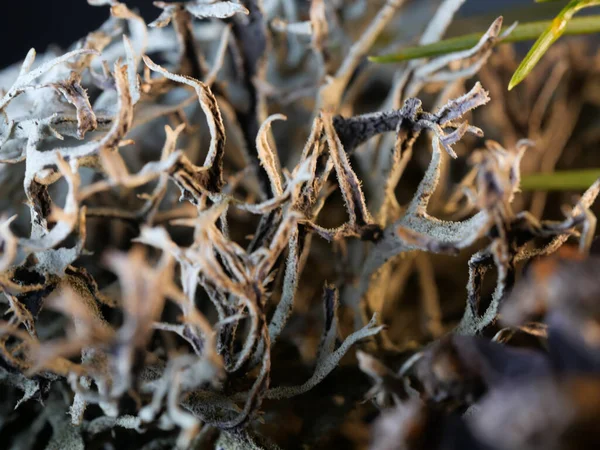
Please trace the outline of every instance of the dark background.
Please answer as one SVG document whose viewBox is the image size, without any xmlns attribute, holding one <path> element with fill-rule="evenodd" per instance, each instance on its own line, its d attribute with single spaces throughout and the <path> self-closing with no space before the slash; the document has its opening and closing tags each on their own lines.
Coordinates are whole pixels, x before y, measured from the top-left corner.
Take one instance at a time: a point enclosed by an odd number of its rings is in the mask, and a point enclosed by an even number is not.
<svg viewBox="0 0 600 450">
<path fill-rule="evenodd" d="M 50 44 L 55 44 L 65 48 L 75 41 L 101 25 L 109 16 L 109 6 L 96 7 L 89 5 L 86 0 L 0 0 L 0 17 L 2 21 L 0 28 L 0 67 L 4 67 L 23 59 L 30 48 L 35 48 L 38 53 L 43 53 Z M 147 22 L 155 19 L 160 14 L 161 10 L 153 6 L 153 0 L 123 0 L 129 7 L 139 9 Z"/>
<path fill-rule="evenodd" d="M 88 4 L 86 0 L 0 0 L 0 17 L 2 21 L 0 28 L 0 68 L 23 59 L 29 49 L 33 47 L 41 54 L 51 44 L 56 44 L 64 48 L 102 24 L 109 14 L 108 6 L 94 7 Z M 545 19 L 563 3 L 536 4 L 531 0 L 467 0 L 461 11 L 461 16 L 465 18 L 480 16 L 490 17 L 495 14 L 504 14 L 507 21 L 517 18 L 531 20 L 528 16 Z M 147 22 L 154 20 L 161 11 L 152 5 L 152 0 L 123 0 L 131 8 L 138 8 Z M 463 33 L 482 30 L 478 21 L 470 21 L 471 29 L 461 26 L 459 32 Z M 410 0 L 414 2 L 429 2 L 438 3 L 438 0 Z M 300 2 L 309 0 L 296 0 Z"/>
</svg>

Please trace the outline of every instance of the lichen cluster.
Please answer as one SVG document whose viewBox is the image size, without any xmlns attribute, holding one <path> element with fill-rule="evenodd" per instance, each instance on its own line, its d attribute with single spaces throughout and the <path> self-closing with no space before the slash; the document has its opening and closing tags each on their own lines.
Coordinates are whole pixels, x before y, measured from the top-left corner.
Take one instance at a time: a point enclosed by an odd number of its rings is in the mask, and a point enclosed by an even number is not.
<svg viewBox="0 0 600 450">
<path fill-rule="evenodd" d="M 0 288 L 5 318 L 0 324 L 1 433 L 11 428 L 6 448 L 282 448 L 364 448 L 448 448 L 448 430 L 500 448 L 525 448 L 517 433 L 502 435 L 494 423 L 518 424 L 511 416 L 529 394 L 529 411 L 564 407 L 576 386 L 570 378 L 554 384 L 552 361 L 537 347 L 524 356 L 508 344 L 521 335 L 546 343 L 550 326 L 581 330 L 582 348 L 598 348 L 597 330 L 586 314 L 599 309 L 586 301 L 598 288 L 592 283 L 569 307 L 558 292 L 563 283 L 584 283 L 581 267 L 594 267 L 589 258 L 596 220 L 590 209 L 600 189 L 597 181 L 556 221 L 541 220 L 547 197 L 534 193 L 529 206 L 519 193 L 522 163 L 551 171 L 580 118 L 584 100 L 575 88 L 563 92 L 558 87 L 568 67 L 592 85 L 600 70 L 559 56 L 548 80 L 525 82 L 528 98 L 515 112 L 499 86 L 504 83 L 503 65 L 516 64 L 510 50 L 494 55 L 494 44 L 503 37 L 499 17 L 472 49 L 389 69 L 365 64 L 365 57 L 411 2 L 324 1 L 301 2 L 272 0 L 154 2 L 163 12 L 150 24 L 118 0 L 87 0 L 92 6 L 109 6 L 110 18 L 63 54 L 29 52 L 21 64 L 0 73 L 0 183 L 2 187 L 0 240 Z M 464 315 L 450 319 L 443 309 L 454 301 L 440 292 L 435 278 L 441 263 L 468 277 L 467 289 L 454 283 Z M 441 39 L 463 0 L 444 0 L 423 27 L 421 45 Z M 405 312 L 398 303 L 414 270 L 418 275 L 420 332 L 394 323 Z M 498 360 L 537 380 L 537 388 L 507 399 L 496 387 L 515 377 L 494 365 Z M 579 243 L 566 259 L 538 260 L 563 248 L 569 239 Z M 383 411 L 370 436 L 359 435 L 377 409 Z M 490 299 L 485 294 L 488 271 L 496 276 Z M 542 273 L 558 287 L 545 289 L 535 274 Z M 520 277 L 523 263 L 534 260 L 532 275 Z M 500 142 L 482 140 L 487 124 Z M 557 434 L 576 419 L 561 416 Z M 598 383 L 587 379 L 590 395 L 599 395 Z M 592 406 L 576 404 L 574 415 Z M 455 413 L 466 410 L 474 423 Z"/>
</svg>

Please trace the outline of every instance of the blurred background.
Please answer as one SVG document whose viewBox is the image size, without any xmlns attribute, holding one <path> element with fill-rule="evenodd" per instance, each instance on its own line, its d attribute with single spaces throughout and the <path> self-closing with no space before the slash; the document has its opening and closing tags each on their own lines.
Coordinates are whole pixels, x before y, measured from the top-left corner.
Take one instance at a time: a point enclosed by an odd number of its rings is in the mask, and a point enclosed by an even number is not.
<svg viewBox="0 0 600 450">
<path fill-rule="evenodd" d="M 88 4 L 86 0 L 19 0 L 2 0 L 3 25 L 0 29 L 0 41 L 9 45 L 3 45 L 0 54 L 0 68 L 22 60 L 29 49 L 33 47 L 40 53 L 45 51 L 50 44 L 65 48 L 97 27 L 108 17 L 108 7 L 95 7 Z M 467 0 L 459 13 L 460 18 L 449 31 L 449 36 L 453 35 L 485 30 L 489 24 L 490 18 L 504 14 L 506 24 L 515 20 L 540 20 L 552 18 L 565 2 L 537 4 L 532 0 Z M 149 22 L 157 17 L 160 10 L 153 6 L 153 0 L 123 0 L 131 8 L 138 8 L 144 18 Z M 409 0 L 405 3 L 410 5 L 410 15 L 431 13 L 440 0 Z M 420 31 L 410 29 L 412 23 L 423 23 L 406 17 L 406 30 L 402 30 L 409 39 Z M 385 0 L 367 0 L 374 3 L 384 3 Z M 307 2 L 310 0 L 296 0 L 300 2 Z"/>
</svg>

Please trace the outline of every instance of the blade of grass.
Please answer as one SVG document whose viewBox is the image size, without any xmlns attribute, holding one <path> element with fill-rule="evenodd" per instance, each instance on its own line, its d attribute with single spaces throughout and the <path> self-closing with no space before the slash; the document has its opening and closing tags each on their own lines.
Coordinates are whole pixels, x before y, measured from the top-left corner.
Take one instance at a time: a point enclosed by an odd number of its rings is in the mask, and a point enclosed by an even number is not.
<svg viewBox="0 0 600 450">
<path fill-rule="evenodd" d="M 600 167 L 593 169 L 587 169 L 567 171 L 560 171 L 549 173 L 535 173 L 522 176 L 520 187 L 522 191 L 554 191 L 577 190 L 585 190 L 600 177 Z"/>
<path fill-rule="evenodd" d="M 594 6 L 600 5 L 600 0 L 571 0 L 561 11 L 539 37 L 520 64 L 513 75 L 509 83 L 508 89 L 509 91 L 517 85 L 528 75 L 554 42 L 563 35 L 567 26 L 572 19 L 574 14 L 584 8 Z"/>
<path fill-rule="evenodd" d="M 406 48 L 397 53 L 387 55 L 375 56 L 370 56 L 369 61 L 379 63 L 392 63 L 405 61 L 413 59 L 433 57 L 464 50 L 471 48 L 476 44 L 484 33 L 474 33 L 440 41 L 432 44 L 423 46 Z M 537 21 L 517 25 L 510 35 L 503 38 L 498 44 L 511 43 L 537 39 L 548 27 L 552 25 L 553 21 Z M 600 15 L 595 15 L 585 17 L 575 18 L 569 21 L 563 33 L 565 35 L 575 35 L 588 34 L 600 32 Z"/>
</svg>

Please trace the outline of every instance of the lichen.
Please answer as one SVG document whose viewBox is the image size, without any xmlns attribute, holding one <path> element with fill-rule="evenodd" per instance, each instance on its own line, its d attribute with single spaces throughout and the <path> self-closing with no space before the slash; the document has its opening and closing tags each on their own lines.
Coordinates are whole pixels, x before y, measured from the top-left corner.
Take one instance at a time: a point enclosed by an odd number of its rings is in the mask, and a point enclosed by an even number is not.
<svg viewBox="0 0 600 450">
<path fill-rule="evenodd" d="M 567 108 L 573 132 L 582 107 L 571 107 L 553 76 L 550 91 L 540 88 L 527 127 L 500 109 L 513 107 L 497 89 L 502 72 L 493 45 L 501 38 L 502 16 L 496 19 L 473 48 L 429 60 L 414 61 L 392 73 L 365 64 L 366 55 L 412 3 L 401 0 L 308 2 L 271 0 L 154 2 L 162 11 L 151 24 L 118 0 L 88 0 L 91 6 L 109 6 L 109 20 L 63 54 L 46 53 L 38 65 L 32 48 L 0 99 L 0 183 L 5 193 L 0 218 L 0 290 L 6 318 L 0 324 L 0 377 L 16 415 L 25 410 L 10 441 L 11 448 L 32 448 L 39 437 L 49 449 L 80 449 L 95 441 L 111 448 L 273 448 L 306 445 L 324 449 L 337 424 L 347 439 L 353 425 L 367 426 L 363 394 L 384 412 L 378 422 L 373 448 L 388 448 L 385 438 L 410 441 L 408 422 L 432 423 L 435 412 L 419 400 L 472 407 L 484 387 L 491 389 L 513 375 L 495 372 L 491 357 L 521 360 L 503 346 L 517 333 L 548 339 L 545 324 L 523 321 L 540 303 L 505 307 L 511 322 L 497 330 L 505 302 L 514 288 L 522 264 L 555 253 L 569 240 L 578 241 L 577 256 L 585 260 L 592 246 L 595 218 L 591 209 L 600 189 L 600 179 L 589 188 L 560 221 L 540 219 L 547 199 L 534 194 L 531 213 L 519 191 L 521 172 L 540 158 L 531 147 L 551 146 L 555 164 L 567 138 L 553 130 Z M 445 0 L 423 26 L 422 45 L 441 39 L 463 1 Z M 453 266 L 453 278 L 469 277 L 467 288 L 453 286 L 464 315 L 448 319 L 447 307 L 453 299 L 437 282 L 441 266 Z M 591 328 L 584 338 L 596 345 L 598 331 L 584 318 L 587 302 L 572 310 L 553 296 L 543 311 L 559 311 L 570 325 L 584 323 Z M 406 312 L 393 302 L 415 296 L 423 302 L 404 324 L 425 317 L 418 333 L 393 323 Z M 483 441 L 495 433 L 490 397 L 473 420 L 473 431 Z M 538 402 L 546 391 L 570 393 L 570 383 L 542 384 L 531 396 Z M 497 274 L 491 298 L 484 296 L 484 276 L 492 270 Z M 396 371 L 377 359 L 391 353 L 405 364 Z M 406 290 L 412 272 L 418 273 L 420 296 Z M 572 64 L 595 83 L 596 67 Z M 370 92 L 369 79 L 387 86 L 384 95 Z M 478 341 L 493 330 L 498 342 Z M 0 431 L 10 416 L 2 409 Z M 553 94 L 563 103 L 549 107 Z M 496 141 L 482 139 L 488 128 Z M 514 291 L 532 295 L 526 285 Z M 374 382 L 371 388 L 359 368 Z"/>
</svg>

